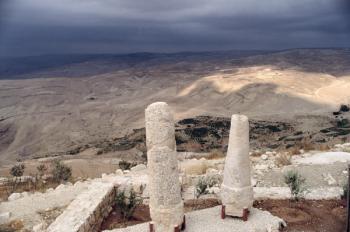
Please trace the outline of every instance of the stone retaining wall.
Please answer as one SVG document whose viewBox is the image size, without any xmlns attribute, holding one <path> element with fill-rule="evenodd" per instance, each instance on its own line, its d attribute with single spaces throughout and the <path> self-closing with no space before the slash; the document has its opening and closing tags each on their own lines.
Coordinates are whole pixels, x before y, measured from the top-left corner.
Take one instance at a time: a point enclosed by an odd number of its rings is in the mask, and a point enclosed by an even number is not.
<svg viewBox="0 0 350 232">
<path fill-rule="evenodd" d="M 116 193 L 115 184 L 108 182 L 95 182 L 90 185 L 87 191 L 86 191 L 81 194 L 74 200 L 71 203 L 63 213 L 48 227 L 47 232 L 95 232 L 99 230 L 102 222 L 105 217 L 111 212 Z"/>
</svg>

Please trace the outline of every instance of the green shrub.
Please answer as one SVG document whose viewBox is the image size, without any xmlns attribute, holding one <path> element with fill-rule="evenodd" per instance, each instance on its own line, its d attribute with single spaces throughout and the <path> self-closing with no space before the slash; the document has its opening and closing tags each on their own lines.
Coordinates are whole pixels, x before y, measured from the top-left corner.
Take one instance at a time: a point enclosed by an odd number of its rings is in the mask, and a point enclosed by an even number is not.
<svg viewBox="0 0 350 232">
<path fill-rule="evenodd" d="M 62 161 L 57 160 L 53 162 L 53 167 L 51 173 L 53 177 L 53 180 L 57 181 L 55 182 L 60 182 L 69 180 L 71 178 L 72 172 L 71 168 L 61 162 Z"/>
<path fill-rule="evenodd" d="M 207 178 L 201 177 L 196 184 L 195 189 L 195 195 L 197 199 L 202 195 L 208 194 L 209 193 L 209 189 L 217 184 L 218 184 L 218 180 L 217 180 L 213 178 Z"/>
<path fill-rule="evenodd" d="M 284 176 L 284 180 L 287 185 L 289 186 L 291 193 L 292 196 L 294 200 L 299 200 L 302 194 L 305 190 L 304 183 L 305 185 L 305 179 L 296 171 L 291 170 L 293 171 L 288 171 Z"/>
<path fill-rule="evenodd" d="M 15 177 L 19 177 L 23 176 L 25 168 L 25 165 L 23 164 L 16 164 L 18 165 L 14 165 L 10 170 L 10 174 Z"/>
<path fill-rule="evenodd" d="M 39 177 L 42 178 L 44 174 L 45 174 L 47 170 L 47 166 L 44 164 L 39 164 L 41 165 L 37 166 L 37 169 Z"/>
<path fill-rule="evenodd" d="M 347 119 L 341 118 L 343 119 L 338 119 L 337 122 L 337 127 L 342 128 L 349 126 L 349 120 Z"/>
<path fill-rule="evenodd" d="M 118 164 L 120 169 L 125 170 L 129 170 L 133 167 L 137 165 L 136 163 L 132 162 L 133 163 L 126 161 L 123 160 L 118 163 L 120 164 Z"/>
<path fill-rule="evenodd" d="M 348 196 L 348 184 L 344 184 L 343 187 L 343 192 L 341 198 L 346 200 Z"/>
<path fill-rule="evenodd" d="M 8 195 L 8 196 L 17 190 L 18 185 L 20 182 L 20 181 L 19 177 L 23 176 L 25 168 L 25 165 L 23 164 L 16 164 L 18 165 L 14 165 L 10 170 L 10 174 L 14 177 L 13 179 L 9 181 L 9 187 L 6 191 Z"/>
<path fill-rule="evenodd" d="M 340 110 L 338 111 L 343 112 L 349 112 L 350 110 L 349 106 L 347 105 L 342 104 L 340 107 Z"/>
<path fill-rule="evenodd" d="M 137 195 L 133 189 L 131 189 L 128 195 L 125 192 L 125 190 L 117 192 L 116 199 L 115 197 L 116 206 L 119 208 L 124 219 L 125 220 L 129 220 L 133 215 L 138 205 L 142 204 L 142 198 L 138 196 Z"/>
</svg>

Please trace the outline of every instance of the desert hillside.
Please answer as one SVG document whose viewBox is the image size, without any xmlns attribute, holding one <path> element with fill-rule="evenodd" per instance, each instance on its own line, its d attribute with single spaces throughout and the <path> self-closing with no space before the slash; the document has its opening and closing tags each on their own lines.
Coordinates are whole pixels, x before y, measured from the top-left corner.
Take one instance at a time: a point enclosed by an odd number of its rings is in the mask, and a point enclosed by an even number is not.
<svg viewBox="0 0 350 232">
<path fill-rule="evenodd" d="M 3 64 L 0 69 L 0 164 L 7 164 L 19 158 L 23 159 L 61 154 L 77 146 L 81 146 L 96 141 L 124 136 L 135 128 L 143 127 L 144 120 L 144 109 L 148 104 L 158 101 L 167 101 L 174 110 L 177 120 L 202 115 L 229 117 L 233 113 L 243 113 L 256 120 L 275 120 L 292 121 L 301 117 L 327 117 L 342 104 L 350 104 L 350 50 L 340 49 L 336 50 L 305 49 L 276 52 L 250 52 L 185 53 L 173 54 L 137 54 L 126 56 L 90 56 L 67 59 L 60 57 L 60 63 L 53 57 L 37 59 L 41 66 L 36 66 L 29 62 L 27 70 L 25 65 L 28 60 L 15 59 Z M 316 120 L 313 125 L 320 122 Z"/>
</svg>

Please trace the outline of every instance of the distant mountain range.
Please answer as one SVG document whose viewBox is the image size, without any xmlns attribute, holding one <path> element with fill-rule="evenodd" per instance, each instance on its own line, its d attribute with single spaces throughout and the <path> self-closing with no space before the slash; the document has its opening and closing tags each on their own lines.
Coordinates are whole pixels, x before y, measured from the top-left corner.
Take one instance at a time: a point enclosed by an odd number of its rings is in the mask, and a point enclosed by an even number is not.
<svg viewBox="0 0 350 232">
<path fill-rule="evenodd" d="M 191 52 L 169 53 L 137 53 L 116 55 L 112 54 L 73 54 L 49 55 L 33 56 L 10 58 L 0 58 L 0 78 L 20 78 L 21 75 L 25 74 L 27 75 L 33 73 L 51 69 L 56 69 L 65 66 L 90 62 L 103 62 L 106 64 L 119 64 L 119 66 L 114 68 L 128 67 L 143 62 L 153 60 L 166 60 L 168 61 L 181 59 L 186 60 L 200 60 L 211 59 L 220 57 L 235 58 L 243 57 L 260 54 L 268 53 L 268 51 L 240 51 L 219 52 Z M 90 75 L 97 72 L 89 69 L 86 73 Z"/>
</svg>

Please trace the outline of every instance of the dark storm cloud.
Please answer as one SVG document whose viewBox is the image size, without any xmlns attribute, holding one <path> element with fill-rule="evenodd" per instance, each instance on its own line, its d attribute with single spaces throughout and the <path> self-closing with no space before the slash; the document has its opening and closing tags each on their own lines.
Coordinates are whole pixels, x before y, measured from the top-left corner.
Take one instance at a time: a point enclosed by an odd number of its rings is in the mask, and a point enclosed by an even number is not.
<svg viewBox="0 0 350 232">
<path fill-rule="evenodd" d="M 348 0 L 271 0 L 267 1 L 253 0 L 152 0 L 50 0 L 13 0 L 2 7 L 0 29 L 0 55 L 23 55 L 57 53 L 120 53 L 144 51 L 157 52 L 194 51 L 236 49 L 280 49 L 296 47 L 350 47 L 350 5 Z"/>
<path fill-rule="evenodd" d="M 1 29 L 5 26 L 4 23 L 6 18 L 9 17 L 8 14 L 8 9 L 7 11 L 8 3 L 10 1 L 6 0 L 0 0 L 0 36 L 1 34 Z"/>
</svg>

